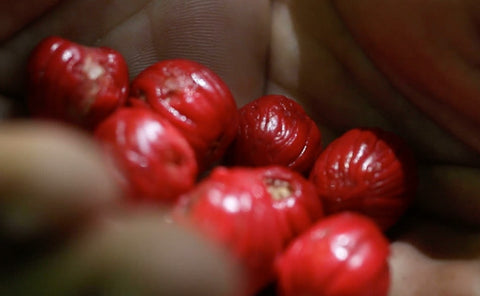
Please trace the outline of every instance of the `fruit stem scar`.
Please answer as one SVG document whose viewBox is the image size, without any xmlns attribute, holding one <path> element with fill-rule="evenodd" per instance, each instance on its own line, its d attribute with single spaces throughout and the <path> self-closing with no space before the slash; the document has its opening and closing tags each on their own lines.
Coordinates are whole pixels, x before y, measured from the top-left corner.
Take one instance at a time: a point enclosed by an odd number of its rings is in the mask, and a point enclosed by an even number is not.
<svg viewBox="0 0 480 296">
<path fill-rule="evenodd" d="M 85 60 L 83 68 L 83 70 L 87 77 L 91 80 L 95 80 L 104 74 L 105 72 L 104 68 L 92 59 L 92 58 L 88 56 Z"/>
<path fill-rule="evenodd" d="M 264 183 L 266 184 L 267 188 L 267 190 L 270 194 L 274 200 L 280 200 L 285 199 L 291 196 L 293 191 L 292 185 L 288 181 L 275 178 L 272 178 L 268 177 L 264 179 Z"/>
</svg>

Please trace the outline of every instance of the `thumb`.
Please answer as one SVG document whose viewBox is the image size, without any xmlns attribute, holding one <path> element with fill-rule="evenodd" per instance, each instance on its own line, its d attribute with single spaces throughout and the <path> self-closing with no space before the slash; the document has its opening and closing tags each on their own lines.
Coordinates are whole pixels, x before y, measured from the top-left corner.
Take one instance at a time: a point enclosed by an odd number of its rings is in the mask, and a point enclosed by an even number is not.
<svg viewBox="0 0 480 296">
<path fill-rule="evenodd" d="M 21 277 L 16 277 L 8 295 L 78 295 L 85 291 L 87 295 L 122 295 L 143 296 L 158 295 L 169 296 L 194 295 L 199 296 L 234 295 L 236 283 L 236 271 L 221 251 L 200 237 L 176 225 L 166 223 L 158 213 L 137 213 L 133 215 L 117 218 L 99 227 L 78 240 L 62 253 L 41 262 Z"/>
<path fill-rule="evenodd" d="M 114 203 L 120 196 L 116 185 L 99 151 L 87 136 L 77 132 L 51 124 L 41 123 L 32 121 L 26 122 L 11 122 L 0 124 L 0 234 L 5 236 L 10 240 L 27 240 L 70 225 L 78 225 L 87 217 Z"/>
</svg>

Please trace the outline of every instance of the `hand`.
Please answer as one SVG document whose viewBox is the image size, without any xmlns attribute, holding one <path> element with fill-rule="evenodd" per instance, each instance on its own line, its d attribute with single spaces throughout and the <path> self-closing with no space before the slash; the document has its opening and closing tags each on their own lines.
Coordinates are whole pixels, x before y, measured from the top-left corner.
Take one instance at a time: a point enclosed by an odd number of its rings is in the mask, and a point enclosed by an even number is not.
<svg viewBox="0 0 480 296">
<path fill-rule="evenodd" d="M 235 286 L 234 270 L 220 251 L 190 231 L 169 224 L 159 210 L 125 209 L 119 204 L 120 194 L 100 153 L 87 136 L 76 131 L 49 124 L 41 124 L 33 122 L 3 122 L 0 126 L 0 161 L 1 165 L 0 190 L 0 227 L 1 255 L 0 294 L 5 295 L 113 295 L 230 295 Z"/>
<path fill-rule="evenodd" d="M 405 227 L 392 245 L 393 283 L 390 295 L 480 295 L 477 282 L 480 253 L 475 250 L 479 240 L 480 183 L 476 181 L 480 175 L 479 164 L 480 156 L 478 116 L 480 112 L 478 79 L 476 71 L 478 40 L 476 31 L 480 5 L 474 1 L 432 1 L 404 0 L 380 1 L 375 0 L 355 1 L 273 1 L 272 28 L 268 92 L 283 92 L 307 104 L 321 126 L 328 141 L 349 128 L 360 126 L 379 126 L 393 131 L 405 138 L 415 150 L 420 164 L 420 186 L 417 197 L 416 211 L 411 214 L 421 218 L 406 217 Z"/>
<path fill-rule="evenodd" d="M 2 7 L 0 19 L 11 20 L 0 32 L 0 94 L 19 100 L 23 97 L 23 66 L 31 48 L 46 35 L 57 34 L 85 44 L 111 46 L 124 54 L 134 76 L 145 67 L 160 59 L 179 57 L 191 58 L 204 63 L 225 78 L 240 105 L 264 93 L 282 93 L 301 101 L 321 126 L 326 144 L 348 128 L 360 126 L 378 126 L 394 131 L 406 139 L 415 150 L 421 165 L 420 185 L 416 207 L 423 217 L 406 221 L 404 230 L 392 245 L 393 282 L 391 295 L 473 295 L 480 294 L 476 286 L 479 252 L 469 251 L 478 245 L 477 236 L 480 187 L 477 182 L 480 146 L 478 137 L 479 89 L 476 85 L 477 46 L 476 27 L 480 10 L 475 1 L 459 0 L 445 2 L 412 0 L 321 1 L 152 1 L 35 1 L 30 10 L 20 9 L 24 0 Z M 432 231 L 441 248 L 435 254 L 425 249 L 429 242 L 421 235 Z M 77 154 L 100 166 L 93 158 L 98 156 L 79 147 Z M 26 142 L 18 142 L 3 156 L 8 159 Z M 77 208 L 67 204 L 54 213 L 63 217 L 67 208 Z M 37 190 L 39 200 L 54 195 Z M 25 175 L 16 174 L 10 178 L 23 182 Z M 104 192 L 97 196 L 114 198 L 115 194 Z M 37 166 L 33 163 L 25 166 L 26 173 Z M 32 141 L 28 135 L 17 135 L 24 141 Z M 88 175 L 84 171 L 77 169 L 78 176 Z M 49 164 L 60 171 L 57 161 Z M 9 208 L 13 213 L 20 208 L 14 205 Z M 24 126 L 27 132 L 33 130 L 33 126 Z M 437 226 L 439 220 L 447 226 Z M 83 248 L 73 248 L 83 254 Z M 455 279 L 450 276 L 466 275 Z M 12 124 L 5 129 L 15 129 Z M 48 212 L 56 208 L 48 206 Z"/>
</svg>

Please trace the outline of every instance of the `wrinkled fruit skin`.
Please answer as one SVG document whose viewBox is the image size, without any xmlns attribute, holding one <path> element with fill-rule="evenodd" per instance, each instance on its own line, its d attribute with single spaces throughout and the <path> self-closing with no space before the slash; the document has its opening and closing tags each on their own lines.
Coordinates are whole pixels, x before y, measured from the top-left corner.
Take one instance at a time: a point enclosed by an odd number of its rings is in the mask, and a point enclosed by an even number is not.
<svg viewBox="0 0 480 296">
<path fill-rule="evenodd" d="M 417 186 L 417 177 L 415 161 L 412 153 L 401 139 L 394 134 L 377 128 L 356 128 L 347 132 L 329 144 L 317 159 L 311 172 L 310 179 L 315 185 L 318 193 L 324 204 L 326 213 L 330 214 L 347 210 L 360 212 L 374 219 L 383 230 L 385 230 L 396 223 L 411 203 Z"/>
<path fill-rule="evenodd" d="M 92 129 L 102 120 L 125 103 L 128 93 L 129 80 L 127 64 L 120 53 L 109 48 L 101 47 L 87 47 L 53 35 L 42 40 L 32 52 L 28 64 L 28 99 L 29 109 L 33 117 L 58 120 L 88 129 Z"/>
<path fill-rule="evenodd" d="M 265 95 L 243 106 L 239 111 L 239 126 L 238 133 L 231 150 L 229 157 L 234 164 L 248 166 L 281 165 L 288 167 L 301 173 L 308 173 L 314 162 L 321 151 L 321 134 L 315 122 L 307 115 L 302 106 L 291 99 L 281 95 Z"/>
<path fill-rule="evenodd" d="M 195 183 L 198 170 L 193 150 L 180 132 L 167 121 L 147 108 L 120 108 L 100 124 L 95 131 L 94 136 L 101 144 L 116 170 L 121 184 L 129 196 L 135 200 L 144 200 L 158 202 L 162 204 L 171 204 L 176 201 L 179 195 L 192 188 Z"/>
<path fill-rule="evenodd" d="M 195 151 L 199 166 L 203 169 L 207 168 L 222 157 L 228 147 L 235 137 L 238 123 L 237 105 L 227 85 L 212 71 L 206 67 L 193 61 L 181 59 L 175 59 L 161 61 L 145 69 L 131 82 L 131 95 L 128 102 L 135 106 L 141 105 L 150 107 L 167 119 L 183 133 Z"/>
<path fill-rule="evenodd" d="M 278 288 L 280 295 L 287 296 L 310 295 L 335 296 L 387 296 L 390 282 L 390 274 L 388 262 L 389 252 L 389 244 L 379 228 L 368 218 L 359 214 L 345 212 L 326 217 L 315 224 L 306 232 L 294 240 L 276 263 L 276 269 L 278 277 Z"/>
<path fill-rule="evenodd" d="M 181 197 L 175 211 L 177 219 L 184 222 L 190 222 L 205 235 L 224 246 L 245 270 L 246 278 L 246 291 L 242 291 L 239 295 L 252 295 L 273 280 L 273 263 L 275 259 L 292 239 L 311 225 L 323 215 L 322 204 L 316 195 L 314 186 L 299 174 L 287 168 L 275 166 L 256 168 L 246 168 L 236 167 L 232 168 L 218 167 L 192 190 Z"/>
</svg>

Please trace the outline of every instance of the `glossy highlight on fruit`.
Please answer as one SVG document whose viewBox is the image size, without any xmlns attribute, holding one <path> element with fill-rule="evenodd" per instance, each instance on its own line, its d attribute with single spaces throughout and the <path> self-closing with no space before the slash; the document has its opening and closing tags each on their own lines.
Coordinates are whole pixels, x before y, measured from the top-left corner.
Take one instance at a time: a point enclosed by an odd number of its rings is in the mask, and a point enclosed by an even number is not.
<svg viewBox="0 0 480 296">
<path fill-rule="evenodd" d="M 175 211 L 177 219 L 189 222 L 197 229 L 208 237 L 224 246 L 238 261 L 240 266 L 244 267 L 247 281 L 245 295 L 252 295 L 273 280 L 273 263 L 275 259 L 292 239 L 322 217 L 323 211 L 321 203 L 316 195 L 314 186 L 306 179 L 296 172 L 280 166 L 269 166 L 256 168 L 232 167 L 233 168 L 217 167 L 206 178 L 190 191 L 181 197 Z"/>
<path fill-rule="evenodd" d="M 27 71 L 28 75 L 28 102 L 31 115 L 38 118 L 53 119 L 62 121 L 91 130 L 102 120 L 125 103 L 128 93 L 129 81 L 127 64 L 120 53 L 112 49 L 104 47 L 89 47 L 55 36 L 44 38 L 35 48 L 29 58 Z"/>
<path fill-rule="evenodd" d="M 314 162 L 321 151 L 321 134 L 315 122 L 307 115 L 302 106 L 293 100 L 281 95 L 265 95 L 243 106 L 239 111 L 240 116 L 238 133 L 233 145 L 230 157 L 235 165 L 253 166 L 274 165 L 282 165 L 303 173 L 308 173 Z"/>
<path fill-rule="evenodd" d="M 229 89 L 219 76 L 203 65 L 190 60 L 179 59 L 164 60 L 150 66 L 140 73 L 131 83 L 131 96 L 128 101 L 135 106 L 148 106 L 167 119 L 183 133 L 196 152 L 197 161 L 202 169 L 207 168 L 222 157 L 228 147 L 235 137 L 238 123 L 237 105 Z"/>
<path fill-rule="evenodd" d="M 414 196 L 417 184 L 417 177 L 415 161 L 412 153 L 401 139 L 393 133 L 376 128 L 357 128 L 348 131 L 328 145 L 315 162 L 310 175 L 310 180 L 315 184 L 317 191 L 325 206 L 325 211 L 329 214 L 348 210 L 362 213 L 374 219 L 381 228 L 385 230 L 396 223 L 411 203 Z"/>
<path fill-rule="evenodd" d="M 117 171 L 120 183 L 125 190 L 128 196 L 135 200 L 144 200 L 156 202 L 163 204 L 172 204 L 183 193 L 192 188 L 195 183 L 198 170 L 193 150 L 180 132 L 167 121 L 147 108 L 124 108 L 117 110 L 99 125 L 95 131 L 94 136 L 101 144 Z"/>
<path fill-rule="evenodd" d="M 345 212 L 329 216 L 316 223 L 306 232 L 295 239 L 276 263 L 276 270 L 278 278 L 278 289 L 281 296 L 313 295 L 332 296 L 387 296 L 390 283 L 390 271 L 388 262 L 389 254 L 389 243 L 375 223 L 363 215 Z"/>
</svg>

